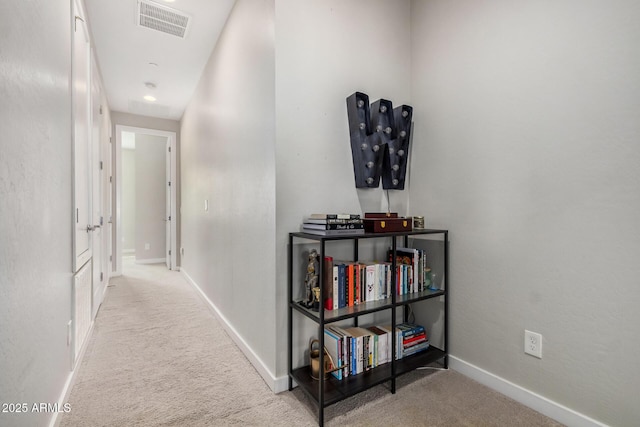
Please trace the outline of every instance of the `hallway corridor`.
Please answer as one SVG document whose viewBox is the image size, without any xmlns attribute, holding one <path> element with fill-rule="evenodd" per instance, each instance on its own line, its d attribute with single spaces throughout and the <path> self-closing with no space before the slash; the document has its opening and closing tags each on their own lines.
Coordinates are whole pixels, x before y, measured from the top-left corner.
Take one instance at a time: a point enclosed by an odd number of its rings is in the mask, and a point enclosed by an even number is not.
<svg viewBox="0 0 640 427">
<path fill-rule="evenodd" d="M 300 390 L 274 394 L 227 334 L 212 312 L 179 272 L 167 270 L 164 264 L 138 265 L 130 258 L 125 261 L 123 276 L 112 279 L 69 398 L 71 413 L 61 415 L 61 427 L 112 426 L 317 426 L 315 407 Z M 361 426 L 384 425 L 425 426 L 469 425 L 498 426 L 512 425 L 556 427 L 560 424 L 452 370 L 444 371 L 414 371 L 398 379 L 398 392 L 392 395 L 384 384 L 326 408 L 326 426 Z"/>
<path fill-rule="evenodd" d="M 95 326 L 70 396 L 71 412 L 62 416 L 60 426 L 142 426 L 165 425 L 188 426 L 224 425 L 313 425 L 313 418 L 305 411 L 300 411 L 300 403 L 272 392 L 228 336 L 212 313 L 178 271 L 169 271 L 163 264 L 137 265 L 129 260 L 124 267 L 124 275 L 112 279 L 104 302 L 97 317 Z M 292 402 L 296 408 L 291 408 L 288 402 Z"/>
</svg>

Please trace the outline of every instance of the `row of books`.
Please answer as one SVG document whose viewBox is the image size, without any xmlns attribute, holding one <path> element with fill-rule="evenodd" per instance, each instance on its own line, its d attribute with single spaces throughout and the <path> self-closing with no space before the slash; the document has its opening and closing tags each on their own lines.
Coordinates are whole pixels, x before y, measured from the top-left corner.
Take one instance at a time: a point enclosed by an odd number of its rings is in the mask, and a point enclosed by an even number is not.
<svg viewBox="0 0 640 427">
<path fill-rule="evenodd" d="M 425 251 L 418 249 L 400 248 L 395 251 L 397 256 L 395 272 L 391 261 L 383 262 L 366 262 L 338 261 L 329 256 L 325 256 L 323 267 L 324 295 L 324 307 L 328 310 L 336 310 L 344 307 L 358 305 L 366 302 L 386 299 L 391 297 L 394 274 L 396 295 L 403 295 L 421 292 L 431 287 L 430 270 L 427 266 Z M 391 251 L 388 256 L 391 260 Z"/>
<path fill-rule="evenodd" d="M 406 265 L 411 266 L 405 286 L 405 292 L 400 294 L 407 294 L 421 292 L 427 289 L 438 289 L 431 280 L 431 270 L 427 264 L 427 255 L 425 250 L 416 248 L 407 248 L 401 247 L 396 249 L 396 265 Z M 391 248 L 388 251 L 388 260 L 391 261 L 393 256 Z"/>
<path fill-rule="evenodd" d="M 325 235 L 356 234 L 364 234 L 364 224 L 360 214 L 312 214 L 305 218 L 301 227 L 301 231 L 307 233 L 317 235 Z"/>
<path fill-rule="evenodd" d="M 335 369 L 331 374 L 339 380 L 368 371 L 386 363 L 390 363 L 394 356 L 397 360 L 426 350 L 429 346 L 425 329 L 420 325 L 409 323 L 396 324 L 396 347 L 394 352 L 390 326 L 349 327 L 343 328 L 336 326 L 328 326 L 324 331 L 324 339 L 325 347 L 334 364 L 330 369 Z"/>
</svg>

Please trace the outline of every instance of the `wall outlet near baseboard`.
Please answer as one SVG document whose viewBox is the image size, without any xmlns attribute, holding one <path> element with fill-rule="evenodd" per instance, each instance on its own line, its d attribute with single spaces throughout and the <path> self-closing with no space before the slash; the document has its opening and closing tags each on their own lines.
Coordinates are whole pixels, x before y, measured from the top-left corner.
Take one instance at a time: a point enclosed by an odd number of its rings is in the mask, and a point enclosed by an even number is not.
<svg viewBox="0 0 640 427">
<path fill-rule="evenodd" d="M 525 330 L 524 337 L 524 351 L 525 353 L 541 359 L 542 357 L 542 335 L 538 333 Z"/>
</svg>

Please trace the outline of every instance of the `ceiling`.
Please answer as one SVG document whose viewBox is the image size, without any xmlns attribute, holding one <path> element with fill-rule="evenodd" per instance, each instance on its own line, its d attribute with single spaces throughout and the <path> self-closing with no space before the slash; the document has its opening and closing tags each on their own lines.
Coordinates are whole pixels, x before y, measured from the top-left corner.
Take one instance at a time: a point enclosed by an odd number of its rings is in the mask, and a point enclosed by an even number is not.
<svg viewBox="0 0 640 427">
<path fill-rule="evenodd" d="M 85 0 L 86 10 L 106 93 L 111 110 L 167 119 L 180 120 L 187 104 L 191 98 L 205 66 L 233 6 L 235 0 L 167 0 L 143 1 L 157 10 L 173 12 L 166 7 L 174 9 L 177 15 L 187 15 L 189 19 L 184 38 L 137 25 L 139 0 Z M 143 98 L 149 94 L 157 100 L 153 103 Z M 155 88 L 146 87 L 146 83 L 154 84 Z"/>
</svg>

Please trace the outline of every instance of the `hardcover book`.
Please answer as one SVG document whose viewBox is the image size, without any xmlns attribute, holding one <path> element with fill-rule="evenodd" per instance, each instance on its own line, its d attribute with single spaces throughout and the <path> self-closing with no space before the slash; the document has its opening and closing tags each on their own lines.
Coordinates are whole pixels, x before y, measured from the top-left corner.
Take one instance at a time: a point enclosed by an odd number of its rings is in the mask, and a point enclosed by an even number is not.
<svg viewBox="0 0 640 427">
<path fill-rule="evenodd" d="M 360 219 L 360 214 L 347 214 L 343 213 L 339 214 L 330 214 L 317 213 L 309 215 L 309 218 L 316 219 Z"/>
<path fill-rule="evenodd" d="M 317 230 L 349 230 L 364 229 L 364 225 L 356 223 L 336 224 L 323 224 L 307 223 L 303 223 L 303 228 L 306 230 L 312 229 Z"/>
<path fill-rule="evenodd" d="M 322 230 L 310 229 L 303 227 L 302 228 L 301 232 L 309 234 L 329 236 L 338 235 L 351 235 L 364 234 L 364 229 L 359 229 L 337 230 Z"/>
</svg>

